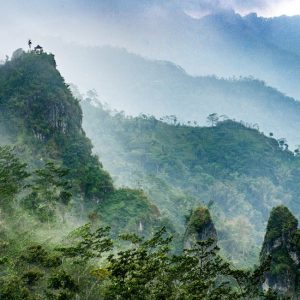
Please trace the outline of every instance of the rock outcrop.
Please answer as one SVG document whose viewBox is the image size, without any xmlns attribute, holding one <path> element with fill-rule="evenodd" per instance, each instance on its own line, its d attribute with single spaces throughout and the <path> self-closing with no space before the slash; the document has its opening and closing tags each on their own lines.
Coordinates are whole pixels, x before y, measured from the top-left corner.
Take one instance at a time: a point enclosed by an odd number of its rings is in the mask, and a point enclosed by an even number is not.
<svg viewBox="0 0 300 300">
<path fill-rule="evenodd" d="M 188 220 L 187 226 L 184 238 L 184 248 L 188 249 L 191 248 L 199 241 L 211 239 L 215 240 L 217 243 L 217 232 L 211 218 L 210 213 L 208 209 L 204 207 L 199 207 L 194 209 L 191 214 Z"/>
<path fill-rule="evenodd" d="M 271 263 L 270 270 L 264 274 L 263 283 L 262 287 L 265 291 L 271 289 L 277 292 L 279 295 L 293 299 L 299 299 L 299 293 L 298 288 L 300 287 L 299 282 L 300 252 L 300 230 L 297 229 L 298 223 L 297 219 L 293 215 L 285 206 L 278 206 L 271 211 L 271 214 L 268 222 L 267 229 L 263 245 L 260 255 L 260 259 L 262 264 L 270 255 L 271 259 Z"/>
</svg>

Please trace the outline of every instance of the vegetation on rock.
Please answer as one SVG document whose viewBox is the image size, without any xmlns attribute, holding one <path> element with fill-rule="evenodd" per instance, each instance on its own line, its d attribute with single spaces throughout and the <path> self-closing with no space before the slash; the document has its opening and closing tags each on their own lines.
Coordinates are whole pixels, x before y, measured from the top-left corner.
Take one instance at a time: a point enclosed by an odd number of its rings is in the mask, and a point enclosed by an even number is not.
<svg viewBox="0 0 300 300">
<path fill-rule="evenodd" d="M 264 241 L 260 256 L 261 262 L 271 257 L 271 261 L 270 270 L 267 271 L 264 276 L 264 282 L 263 287 L 267 290 L 270 288 L 277 291 L 281 296 L 297 297 L 299 290 L 299 270 L 300 255 L 299 257 L 300 250 L 298 241 L 299 237 L 298 221 L 289 210 L 286 206 L 279 206 L 272 209 L 267 227 Z"/>
</svg>

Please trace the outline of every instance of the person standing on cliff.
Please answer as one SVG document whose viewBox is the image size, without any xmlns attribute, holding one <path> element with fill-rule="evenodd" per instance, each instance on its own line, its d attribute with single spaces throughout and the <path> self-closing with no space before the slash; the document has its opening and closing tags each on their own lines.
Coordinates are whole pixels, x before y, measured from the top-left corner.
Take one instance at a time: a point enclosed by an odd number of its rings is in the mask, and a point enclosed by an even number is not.
<svg viewBox="0 0 300 300">
<path fill-rule="evenodd" d="M 28 41 L 29 50 L 31 53 L 31 48 L 32 42 L 30 38 Z"/>
</svg>

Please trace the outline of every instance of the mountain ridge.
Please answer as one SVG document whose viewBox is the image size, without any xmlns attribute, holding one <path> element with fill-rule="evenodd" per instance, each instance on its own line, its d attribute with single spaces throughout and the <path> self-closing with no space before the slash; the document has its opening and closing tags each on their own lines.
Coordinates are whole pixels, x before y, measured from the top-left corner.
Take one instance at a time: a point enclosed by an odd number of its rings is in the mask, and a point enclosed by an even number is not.
<svg viewBox="0 0 300 300">
<path fill-rule="evenodd" d="M 82 70 L 91 74 L 89 82 L 94 82 L 102 102 L 107 102 L 110 107 L 125 111 L 128 115 L 137 115 L 141 113 L 152 114 L 157 118 L 169 115 L 176 115 L 180 122 L 196 121 L 202 126 L 206 124 L 206 117 L 213 112 L 222 115 L 226 115 L 230 118 L 253 124 L 257 123 L 266 134 L 271 132 L 278 138 L 286 138 L 293 148 L 298 144 L 299 135 L 296 129 L 298 127 L 300 106 L 298 101 L 283 94 L 279 91 L 266 85 L 263 81 L 256 80 L 252 78 L 237 78 L 227 79 L 215 77 L 193 77 L 189 75 L 180 67 L 169 62 L 149 60 L 128 52 L 124 49 L 119 49 L 108 47 L 87 50 L 81 57 L 82 63 Z M 91 62 L 98 67 L 94 69 L 89 67 Z"/>
</svg>

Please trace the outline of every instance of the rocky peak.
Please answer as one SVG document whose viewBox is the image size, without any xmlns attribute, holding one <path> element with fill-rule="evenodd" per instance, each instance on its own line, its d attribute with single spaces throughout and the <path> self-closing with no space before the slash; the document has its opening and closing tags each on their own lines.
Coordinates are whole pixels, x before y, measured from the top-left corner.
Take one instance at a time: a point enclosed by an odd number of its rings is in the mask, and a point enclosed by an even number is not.
<svg viewBox="0 0 300 300">
<path fill-rule="evenodd" d="M 270 216 L 264 241 L 260 256 L 261 264 L 269 256 L 271 256 L 271 266 L 269 271 L 264 274 L 263 289 L 267 290 L 271 288 L 280 294 L 288 297 L 295 298 L 297 293 L 298 285 L 298 276 L 300 257 L 300 232 L 297 228 L 298 224 L 297 220 L 286 206 L 278 206 L 272 210 Z"/>
<path fill-rule="evenodd" d="M 208 209 L 204 207 L 199 207 L 194 209 L 190 215 L 188 219 L 187 226 L 184 238 L 184 247 L 188 249 L 192 247 L 198 241 L 212 239 L 217 241 L 217 232 L 211 218 L 210 213 Z"/>
<path fill-rule="evenodd" d="M 10 120 L 10 123 L 15 123 L 20 128 L 26 128 L 27 132 L 32 133 L 37 140 L 47 140 L 58 135 L 71 135 L 76 134 L 80 131 L 81 127 L 82 112 L 78 101 L 72 97 L 71 93 L 63 78 L 56 68 L 56 63 L 53 54 L 42 53 L 38 55 L 34 53 L 25 53 L 22 49 L 18 49 L 13 54 L 11 60 L 6 62 L 0 69 L 0 105 L 4 116 Z"/>
</svg>

